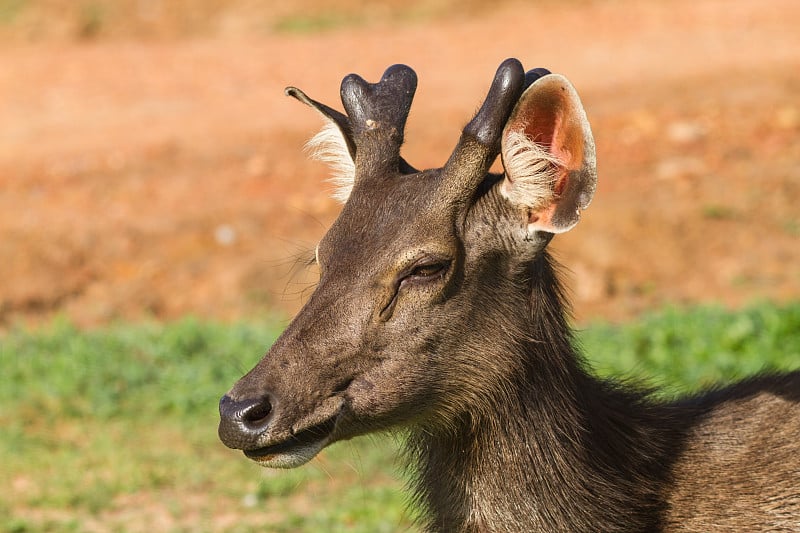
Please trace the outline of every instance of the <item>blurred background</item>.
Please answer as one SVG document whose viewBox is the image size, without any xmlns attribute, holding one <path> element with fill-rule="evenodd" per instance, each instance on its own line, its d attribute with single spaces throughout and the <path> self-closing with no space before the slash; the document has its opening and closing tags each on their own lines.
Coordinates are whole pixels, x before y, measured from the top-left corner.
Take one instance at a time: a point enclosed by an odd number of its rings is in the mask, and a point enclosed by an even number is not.
<svg viewBox="0 0 800 533">
<path fill-rule="evenodd" d="M 582 97 L 598 144 L 599 184 L 596 198 L 576 229 L 553 240 L 557 256 L 565 265 L 579 327 L 599 321 L 623 324 L 664 308 L 719 304 L 733 313 L 756 302 L 793 306 L 800 293 L 800 5 L 794 0 L 433 0 L 260 2 L 247 0 L 0 0 L 0 330 L 0 352 L 7 383 L 1 394 L 13 407 L 0 419 L 9 429 L 0 466 L 11 496 L 0 497 L 0 530 L 128 531 L 331 530 L 367 520 L 361 515 L 306 521 L 320 498 L 307 491 L 332 479 L 357 477 L 354 508 L 364 510 L 376 493 L 375 516 L 397 509 L 385 525 L 368 525 L 366 531 L 410 529 L 400 500 L 383 501 L 383 481 L 364 480 L 359 467 L 333 475 L 325 460 L 310 473 L 264 478 L 214 441 L 216 398 L 250 367 L 312 289 L 315 274 L 303 262 L 338 212 L 323 164 L 307 160 L 302 146 L 322 125 L 315 113 L 282 93 L 286 85 L 297 85 L 312 97 L 339 109 L 339 81 L 351 71 L 375 82 L 389 64 L 406 63 L 417 71 L 419 82 L 402 153 L 417 168 L 441 166 L 487 90 L 497 65 L 507 57 L 518 57 L 527 69 L 542 66 L 570 77 Z M 762 332 L 762 318 L 730 330 L 734 340 Z M 155 394 L 167 398 L 142 419 L 129 415 Z M 121 468 L 131 445 L 144 466 Z M 385 462 L 356 447 L 365 467 Z M 175 444 L 161 455 L 147 452 L 166 442 Z"/>
<path fill-rule="evenodd" d="M 302 145 L 322 125 L 314 112 L 282 94 L 284 86 L 297 85 L 315 98 L 341 109 L 337 91 L 342 76 L 354 71 L 374 82 L 390 64 L 401 62 L 416 68 L 420 81 L 406 136 L 405 157 L 418 167 L 441 166 L 457 140 L 459 130 L 480 103 L 500 61 L 517 56 L 527 68 L 545 66 L 568 76 L 581 93 L 596 135 L 600 176 L 598 193 L 580 228 L 554 242 L 571 273 L 577 317 L 625 318 L 666 302 L 719 301 L 736 306 L 759 297 L 789 298 L 800 291 L 800 32 L 800 9 L 792 0 L 502 2 L 410 1 L 380 3 L 316 0 L 295 2 L 126 0 L 118 1 L 0 0 L 0 324 L 62 316 L 87 327 L 119 319 L 171 319 L 188 314 L 228 319 L 296 309 L 309 282 L 293 259 L 312 249 L 340 207 L 329 196 L 326 167 L 306 158 Z"/>
</svg>

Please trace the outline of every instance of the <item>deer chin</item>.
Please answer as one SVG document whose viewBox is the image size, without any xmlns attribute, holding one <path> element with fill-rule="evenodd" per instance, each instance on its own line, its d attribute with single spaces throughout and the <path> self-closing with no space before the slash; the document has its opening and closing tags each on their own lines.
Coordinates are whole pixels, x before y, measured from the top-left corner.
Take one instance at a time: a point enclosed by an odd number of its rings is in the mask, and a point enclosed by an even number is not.
<svg viewBox="0 0 800 533">
<path fill-rule="evenodd" d="M 272 451 L 271 448 L 283 448 L 281 444 L 277 445 L 244 452 L 246 456 L 261 466 L 268 468 L 273 468 L 288 469 L 298 467 L 308 462 L 316 456 L 328 443 L 328 439 L 323 439 L 316 442 L 304 445 L 291 444 L 291 449 Z"/>
</svg>

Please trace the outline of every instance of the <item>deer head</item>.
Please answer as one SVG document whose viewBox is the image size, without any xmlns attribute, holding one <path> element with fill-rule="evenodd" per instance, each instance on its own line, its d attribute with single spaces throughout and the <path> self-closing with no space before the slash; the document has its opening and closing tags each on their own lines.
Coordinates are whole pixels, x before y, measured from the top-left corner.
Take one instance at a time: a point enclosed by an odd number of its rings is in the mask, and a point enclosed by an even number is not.
<svg viewBox="0 0 800 533">
<path fill-rule="evenodd" d="M 540 68 L 525 74 L 520 62 L 511 58 L 500 65 L 483 106 L 464 129 L 454 151 L 442 168 L 417 171 L 400 156 L 404 128 L 416 85 L 416 75 L 408 66 L 391 66 L 374 85 L 355 75 L 345 77 L 340 88 L 345 114 L 313 100 L 296 87 L 286 92 L 320 112 L 330 124 L 313 145 L 337 167 L 342 212 L 316 248 L 321 278 L 311 298 L 263 358 L 221 399 L 219 435 L 224 443 L 266 466 L 293 467 L 305 463 L 331 442 L 395 426 L 419 425 L 431 431 L 446 429 L 460 416 L 478 417 L 485 399 L 500 394 L 521 364 L 509 355 L 515 344 L 534 335 L 527 326 L 531 309 L 529 280 L 552 235 L 572 228 L 592 198 L 596 180 L 594 146 L 587 119 L 575 90 L 566 79 Z M 505 171 L 502 175 L 489 174 L 489 168 L 500 153 Z"/>
</svg>

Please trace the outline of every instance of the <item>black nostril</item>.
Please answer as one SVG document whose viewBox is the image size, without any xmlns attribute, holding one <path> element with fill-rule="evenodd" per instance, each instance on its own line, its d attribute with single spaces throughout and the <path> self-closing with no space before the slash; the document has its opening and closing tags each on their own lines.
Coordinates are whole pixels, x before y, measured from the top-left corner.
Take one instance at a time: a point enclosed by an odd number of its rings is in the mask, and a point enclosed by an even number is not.
<svg viewBox="0 0 800 533">
<path fill-rule="evenodd" d="M 246 431 L 260 431 L 266 426 L 270 419 L 273 411 L 273 405 L 268 396 L 252 399 L 235 400 L 226 395 L 221 398 L 219 406 L 220 415 L 223 423 L 229 424 L 231 423 Z"/>
<path fill-rule="evenodd" d="M 243 413 L 242 419 L 244 424 L 252 428 L 264 426 L 270 417 L 272 410 L 272 406 L 268 398 L 262 398 L 259 402 L 254 404 Z"/>
</svg>

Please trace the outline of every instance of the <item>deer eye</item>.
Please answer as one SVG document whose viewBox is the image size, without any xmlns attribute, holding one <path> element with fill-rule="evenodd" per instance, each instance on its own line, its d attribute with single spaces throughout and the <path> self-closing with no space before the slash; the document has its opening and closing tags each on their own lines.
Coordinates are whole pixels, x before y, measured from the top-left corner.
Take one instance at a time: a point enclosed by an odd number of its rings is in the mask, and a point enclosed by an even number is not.
<svg viewBox="0 0 800 533">
<path fill-rule="evenodd" d="M 412 267 L 403 278 L 403 281 L 424 281 L 437 279 L 442 277 L 446 272 L 450 265 L 450 261 L 440 260 L 432 260 L 419 263 Z"/>
<path fill-rule="evenodd" d="M 385 321 L 390 319 L 394 311 L 401 288 L 409 284 L 423 284 L 442 279 L 447 272 L 451 264 L 451 260 L 447 260 L 432 258 L 424 258 L 411 266 L 399 275 L 394 288 L 394 292 L 390 300 L 380 312 L 381 319 Z"/>
</svg>

